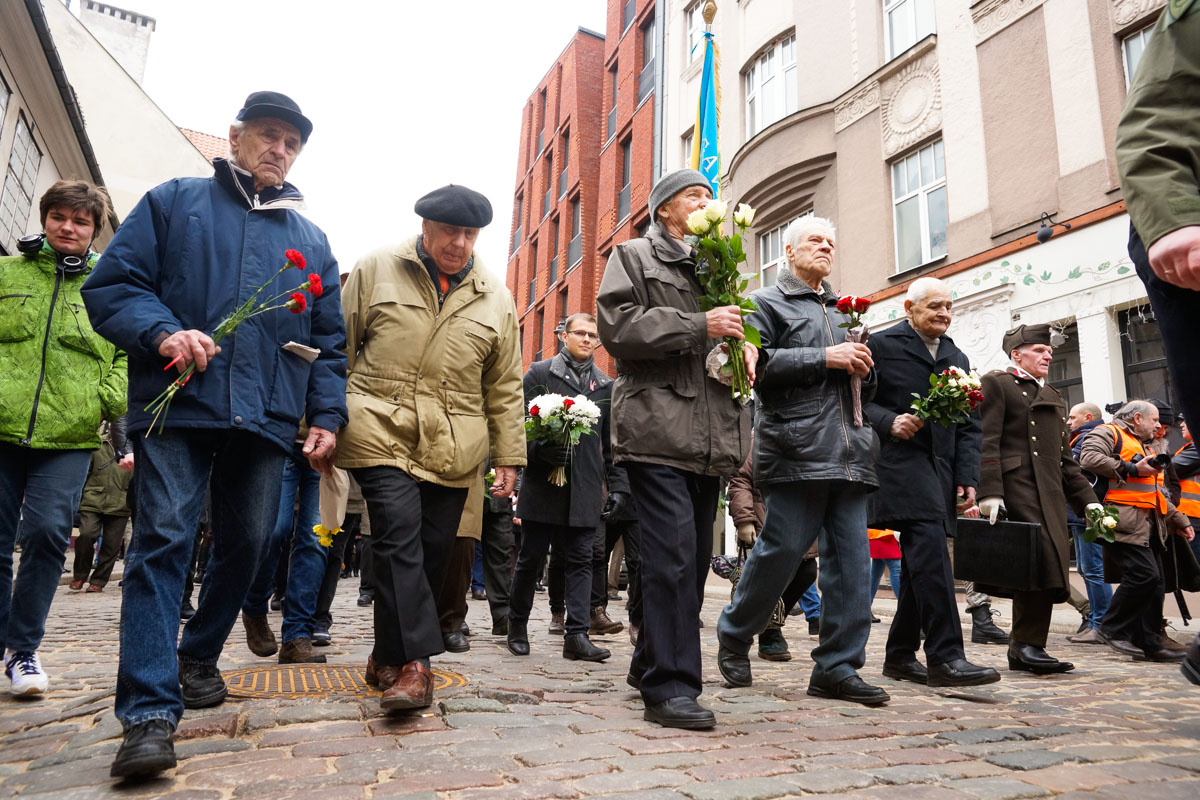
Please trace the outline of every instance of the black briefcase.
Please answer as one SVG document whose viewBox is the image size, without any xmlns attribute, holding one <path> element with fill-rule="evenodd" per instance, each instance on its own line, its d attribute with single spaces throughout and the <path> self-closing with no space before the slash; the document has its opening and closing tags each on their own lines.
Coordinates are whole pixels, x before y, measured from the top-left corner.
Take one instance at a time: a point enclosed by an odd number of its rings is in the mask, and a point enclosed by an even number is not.
<svg viewBox="0 0 1200 800">
<path fill-rule="evenodd" d="M 958 518 L 954 545 L 954 577 L 958 580 L 975 582 L 978 586 L 987 586 L 989 593 L 1004 594 L 1014 591 L 1031 591 L 1041 589 L 1041 525 L 1036 523 L 999 521 L 993 526 L 985 519 Z M 1008 592 L 991 592 L 994 587 Z"/>
</svg>

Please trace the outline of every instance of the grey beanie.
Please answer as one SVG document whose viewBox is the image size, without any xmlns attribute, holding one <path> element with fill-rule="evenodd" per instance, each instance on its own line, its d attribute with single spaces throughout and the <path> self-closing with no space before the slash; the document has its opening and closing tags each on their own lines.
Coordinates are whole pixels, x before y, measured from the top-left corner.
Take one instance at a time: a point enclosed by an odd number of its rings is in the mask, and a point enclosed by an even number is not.
<svg viewBox="0 0 1200 800">
<path fill-rule="evenodd" d="M 660 206 L 668 202 L 677 194 L 687 188 L 698 185 L 707 188 L 712 192 L 712 186 L 709 180 L 701 173 L 694 169 L 684 168 L 665 174 L 650 191 L 649 202 L 651 221 L 658 223 L 657 212 Z"/>
</svg>

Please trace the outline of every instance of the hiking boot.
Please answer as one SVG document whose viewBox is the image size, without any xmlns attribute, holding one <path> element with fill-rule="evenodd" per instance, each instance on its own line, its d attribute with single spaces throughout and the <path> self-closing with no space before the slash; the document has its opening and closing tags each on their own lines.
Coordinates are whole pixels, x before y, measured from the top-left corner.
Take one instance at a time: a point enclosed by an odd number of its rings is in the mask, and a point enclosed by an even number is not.
<svg viewBox="0 0 1200 800">
<path fill-rule="evenodd" d="M 216 665 L 181 662 L 179 666 L 179 679 L 184 707 L 188 709 L 197 709 L 218 705 L 225 699 L 228 693 L 227 687 Z"/>
<path fill-rule="evenodd" d="M 993 612 L 989 603 L 969 609 L 972 616 L 972 625 L 971 642 L 982 644 L 1006 644 L 1010 641 L 1008 634 L 998 627 L 992 620 L 993 616 L 998 616 L 1000 612 Z"/>
<path fill-rule="evenodd" d="M 588 633 L 592 635 L 604 635 L 616 633 L 622 631 L 624 627 L 623 623 L 612 620 L 608 615 L 605 606 L 597 606 L 591 610 L 590 625 Z"/>
<path fill-rule="evenodd" d="M 324 654 L 318 654 L 314 651 L 311 639 L 307 637 L 300 637 L 284 643 L 279 653 L 278 663 L 283 664 L 326 663 L 326 658 Z"/>
<path fill-rule="evenodd" d="M 110 769 L 110 776 L 116 778 L 146 778 L 175 767 L 177 762 L 173 746 L 173 728 L 169 721 L 161 719 L 152 719 L 131 727 L 126 733 Z"/>
<path fill-rule="evenodd" d="M 552 635 L 565 635 L 565 611 L 552 611 L 552 616 L 548 631 Z"/>
<path fill-rule="evenodd" d="M 243 611 L 242 619 L 246 633 L 246 643 L 251 652 L 260 657 L 270 657 L 278 652 L 278 646 L 276 638 L 265 616 L 256 616 L 250 615 Z"/>
</svg>

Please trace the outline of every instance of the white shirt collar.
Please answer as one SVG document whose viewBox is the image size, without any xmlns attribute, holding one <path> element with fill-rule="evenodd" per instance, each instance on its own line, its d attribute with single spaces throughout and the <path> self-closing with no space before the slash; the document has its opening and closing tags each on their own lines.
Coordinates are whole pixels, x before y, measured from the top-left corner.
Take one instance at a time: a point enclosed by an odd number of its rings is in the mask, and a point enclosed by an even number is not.
<svg viewBox="0 0 1200 800">
<path fill-rule="evenodd" d="M 1016 376 L 1035 381 L 1038 385 L 1040 387 L 1044 386 L 1045 382 L 1044 378 L 1040 379 L 1033 376 L 1015 364 L 1012 364 L 1011 369 Z"/>
</svg>

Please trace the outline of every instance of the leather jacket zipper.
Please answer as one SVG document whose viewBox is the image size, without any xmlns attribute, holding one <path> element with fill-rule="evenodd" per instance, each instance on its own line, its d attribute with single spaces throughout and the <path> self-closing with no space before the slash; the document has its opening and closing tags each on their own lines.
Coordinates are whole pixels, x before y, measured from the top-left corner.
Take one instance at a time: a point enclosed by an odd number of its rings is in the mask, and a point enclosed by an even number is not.
<svg viewBox="0 0 1200 800">
<path fill-rule="evenodd" d="M 44 383 L 49 340 L 54 312 L 63 278 L 62 272 L 55 270 L 55 283 L 46 325 L 45 337 L 43 343 L 42 355 L 40 372 L 26 437 L 20 441 L 21 445 L 30 446 L 35 426 L 41 392 Z"/>
<path fill-rule="evenodd" d="M 837 392 L 839 413 L 846 447 L 844 462 L 848 480 L 853 480 L 849 464 L 850 453 L 851 445 L 848 433 L 844 412 L 842 390 L 840 384 L 835 387 Z M 822 315 L 824 319 L 830 342 L 834 343 L 834 334 L 828 318 L 828 315 L 822 303 Z"/>
</svg>

